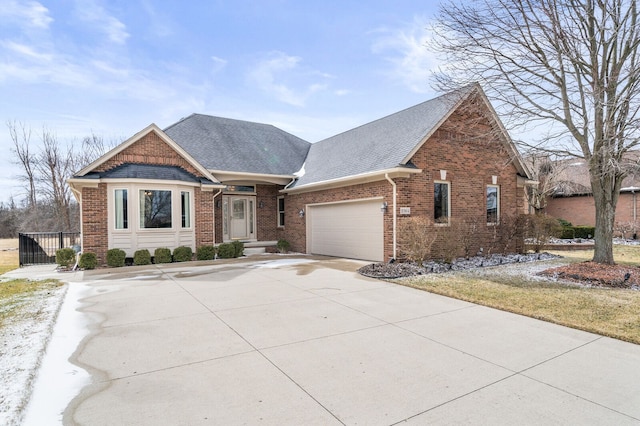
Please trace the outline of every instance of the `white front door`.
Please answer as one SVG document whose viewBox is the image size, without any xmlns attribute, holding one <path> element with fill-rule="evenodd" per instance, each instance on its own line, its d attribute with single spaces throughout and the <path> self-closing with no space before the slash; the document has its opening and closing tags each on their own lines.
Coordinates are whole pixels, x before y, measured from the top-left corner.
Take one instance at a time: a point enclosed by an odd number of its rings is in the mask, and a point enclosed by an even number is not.
<svg viewBox="0 0 640 426">
<path fill-rule="evenodd" d="M 254 221 L 255 215 L 255 197 L 247 196 L 225 196 L 224 208 L 226 209 L 224 216 L 225 224 L 225 240 L 248 240 L 255 239 L 255 225 Z"/>
</svg>

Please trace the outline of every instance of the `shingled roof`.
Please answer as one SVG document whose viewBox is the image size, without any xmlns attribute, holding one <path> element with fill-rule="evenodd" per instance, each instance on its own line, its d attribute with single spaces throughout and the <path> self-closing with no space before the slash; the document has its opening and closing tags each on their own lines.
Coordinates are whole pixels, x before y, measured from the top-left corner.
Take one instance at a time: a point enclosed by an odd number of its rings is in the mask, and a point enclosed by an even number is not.
<svg viewBox="0 0 640 426">
<path fill-rule="evenodd" d="M 205 185 L 214 185 L 215 183 L 208 179 L 198 177 L 177 166 L 143 164 L 125 163 L 103 172 L 89 172 L 83 177 L 86 179 L 101 179 L 105 178 L 112 179 L 137 179 L 166 180 L 197 183 Z"/>
<path fill-rule="evenodd" d="M 208 170 L 212 170 L 279 175 L 291 175 L 301 168 L 309 151 L 310 143 L 271 125 L 198 114 L 193 114 L 164 129 L 165 133 Z"/>
<path fill-rule="evenodd" d="M 409 108 L 313 144 L 307 157 L 303 174 L 295 184 L 296 189 L 303 186 L 331 180 L 399 167 L 411 167 L 406 164 L 410 155 L 448 116 L 457 104 L 477 86 L 471 85 L 457 91 L 451 92 Z"/>
</svg>

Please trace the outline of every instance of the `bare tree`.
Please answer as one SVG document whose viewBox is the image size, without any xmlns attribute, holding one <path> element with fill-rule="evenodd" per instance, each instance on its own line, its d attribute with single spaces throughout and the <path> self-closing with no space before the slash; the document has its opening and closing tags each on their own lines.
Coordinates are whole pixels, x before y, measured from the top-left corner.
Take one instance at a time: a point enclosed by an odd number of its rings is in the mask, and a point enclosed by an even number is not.
<svg viewBox="0 0 640 426">
<path fill-rule="evenodd" d="M 624 155 L 639 144 L 640 65 L 639 60 L 640 30 L 636 0 L 479 0 L 460 4 L 450 1 L 441 7 L 438 21 L 434 29 L 436 36 L 433 47 L 447 56 L 447 66 L 436 75 L 436 86 L 447 89 L 478 80 L 505 117 L 508 127 L 545 122 L 546 136 L 535 144 L 536 148 L 557 155 L 583 158 L 587 163 L 596 211 L 596 221 L 594 261 L 609 264 L 614 263 L 612 240 L 619 191 L 624 177 L 639 166 L 635 163 L 625 162 Z"/>
<path fill-rule="evenodd" d="M 57 227 L 66 231 L 70 231 L 72 227 L 70 206 L 72 201 L 70 191 L 66 181 L 71 176 L 73 164 L 73 150 L 68 148 L 65 150 L 61 147 L 55 134 L 49 130 L 43 127 L 41 139 L 42 144 L 37 161 L 37 168 L 41 191 L 46 196 L 53 207 L 55 212 L 54 216 L 57 220 Z"/>
<path fill-rule="evenodd" d="M 16 157 L 15 163 L 21 166 L 23 174 L 17 178 L 26 183 L 27 198 L 27 202 L 30 209 L 37 210 L 36 164 L 37 160 L 31 148 L 31 129 L 21 122 L 11 121 L 6 122 L 13 144 L 11 151 Z"/>
</svg>

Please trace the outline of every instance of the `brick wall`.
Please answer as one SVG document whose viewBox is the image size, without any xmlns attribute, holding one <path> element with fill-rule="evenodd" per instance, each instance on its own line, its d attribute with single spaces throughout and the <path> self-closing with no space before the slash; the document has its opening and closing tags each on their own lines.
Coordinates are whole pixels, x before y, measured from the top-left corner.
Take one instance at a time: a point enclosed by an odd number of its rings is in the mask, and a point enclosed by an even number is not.
<svg viewBox="0 0 640 426">
<path fill-rule="evenodd" d="M 517 186 L 517 171 L 511 162 L 509 153 L 497 136 L 495 129 L 491 127 L 482 103 L 472 100 L 443 124 L 416 153 L 411 160 L 423 173 L 395 179 L 397 187 L 397 207 L 411 207 L 411 216 L 426 216 L 433 220 L 434 190 L 434 180 L 441 180 L 441 170 L 446 170 L 446 181 L 450 182 L 452 220 L 478 218 L 480 227 L 473 239 L 473 251 L 489 247 L 495 227 L 486 223 L 486 186 L 493 183 L 493 176 L 497 177 L 497 184 L 500 188 L 500 214 L 504 222 L 522 212 L 524 208 L 524 189 Z M 306 252 L 306 217 L 300 218 L 297 212 L 309 204 L 377 197 L 383 197 L 391 209 L 393 202 L 391 184 L 385 180 L 342 188 L 287 195 L 286 200 L 286 221 L 285 238 L 292 244 L 292 250 Z M 384 259 L 392 258 L 393 253 L 393 216 L 390 209 L 384 217 Z M 446 242 L 438 240 L 432 249 L 436 258 Z M 398 226 L 407 218 L 400 216 L 398 211 Z"/>
<path fill-rule="evenodd" d="M 569 221 L 574 225 L 584 225 L 595 226 L 595 205 L 593 197 L 589 195 L 580 196 L 549 198 L 547 201 L 547 206 L 544 211 L 551 216 Z M 638 204 L 638 194 L 626 193 L 620 193 L 616 210 L 616 222 L 623 223 L 634 223 L 640 211 Z"/>
<path fill-rule="evenodd" d="M 106 183 L 101 183 L 98 188 L 83 188 L 82 192 L 83 250 L 96 253 L 99 263 L 106 263 L 106 253 L 108 248 L 107 187 Z M 146 135 L 96 168 L 96 171 L 105 171 L 124 163 L 136 163 L 177 166 L 197 176 L 202 176 L 198 171 L 166 143 L 153 131 Z M 213 192 L 202 191 L 198 188 L 194 188 L 195 226 L 196 242 L 197 246 L 208 244 L 213 244 L 214 233 L 212 218 L 214 213 Z"/>
<path fill-rule="evenodd" d="M 96 188 L 82 188 L 82 209 L 81 213 L 82 229 L 82 246 L 84 252 L 91 252 L 95 253 L 100 264 L 106 263 L 106 252 L 108 249 L 108 235 L 107 204 L 107 185 L 102 183 Z"/>
</svg>

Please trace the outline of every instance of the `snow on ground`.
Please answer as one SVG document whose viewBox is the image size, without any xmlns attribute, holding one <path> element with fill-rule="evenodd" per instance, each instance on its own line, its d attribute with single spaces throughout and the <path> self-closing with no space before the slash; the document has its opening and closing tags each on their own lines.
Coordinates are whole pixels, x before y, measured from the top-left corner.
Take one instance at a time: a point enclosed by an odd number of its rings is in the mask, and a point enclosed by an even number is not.
<svg viewBox="0 0 640 426">
<path fill-rule="evenodd" d="M 56 288 L 50 288 L 35 292 L 22 302 L 22 308 L 19 314 L 12 317 L 0 329 L 0 380 L 2 384 L 0 392 L 0 424 L 9 426 L 21 424 L 23 412 L 30 396 L 34 379 L 42 358 L 59 310 L 69 285 L 64 285 Z"/>
<path fill-rule="evenodd" d="M 86 283 L 72 282 L 59 314 L 43 359 L 38 371 L 29 403 L 24 413 L 24 426 L 32 426 L 62 424 L 64 410 L 72 399 L 90 382 L 90 374 L 69 361 L 76 349 L 88 332 L 89 316 L 79 311 L 81 300 L 92 293 Z"/>
</svg>

